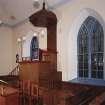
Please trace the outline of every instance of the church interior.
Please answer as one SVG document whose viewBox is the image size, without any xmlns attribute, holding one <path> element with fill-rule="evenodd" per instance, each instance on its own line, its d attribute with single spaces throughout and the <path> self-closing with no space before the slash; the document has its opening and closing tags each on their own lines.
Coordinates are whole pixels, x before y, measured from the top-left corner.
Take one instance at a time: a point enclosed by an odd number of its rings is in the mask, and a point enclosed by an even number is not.
<svg viewBox="0 0 105 105">
<path fill-rule="evenodd" d="M 105 31 L 105 6 L 104 8 L 105 0 L 98 1 L 100 0 L 0 0 L 0 105 L 105 105 L 105 73 L 104 69 L 105 65 L 104 61 L 105 57 L 104 41 L 105 39 L 104 35 Z"/>
</svg>

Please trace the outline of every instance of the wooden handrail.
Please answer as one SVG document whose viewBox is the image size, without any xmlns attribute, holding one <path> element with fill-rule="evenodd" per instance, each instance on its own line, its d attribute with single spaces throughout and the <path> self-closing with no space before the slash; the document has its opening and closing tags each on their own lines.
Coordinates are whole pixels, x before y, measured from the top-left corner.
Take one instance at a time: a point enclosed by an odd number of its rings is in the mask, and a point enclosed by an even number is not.
<svg viewBox="0 0 105 105">
<path fill-rule="evenodd" d="M 19 71 L 20 69 L 18 64 L 9 74 L 11 76 L 18 76 L 19 75 Z"/>
</svg>

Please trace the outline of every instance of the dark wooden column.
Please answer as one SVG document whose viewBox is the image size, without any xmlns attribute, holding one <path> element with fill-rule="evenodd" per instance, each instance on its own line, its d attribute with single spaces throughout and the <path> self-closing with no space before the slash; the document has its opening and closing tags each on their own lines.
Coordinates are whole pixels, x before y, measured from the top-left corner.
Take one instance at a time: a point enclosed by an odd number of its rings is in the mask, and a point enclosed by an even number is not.
<svg viewBox="0 0 105 105">
<path fill-rule="evenodd" d="M 57 50 L 57 42 L 56 38 L 57 40 L 56 35 L 56 25 L 53 25 L 47 28 L 47 46 L 48 50 L 58 51 Z"/>
</svg>

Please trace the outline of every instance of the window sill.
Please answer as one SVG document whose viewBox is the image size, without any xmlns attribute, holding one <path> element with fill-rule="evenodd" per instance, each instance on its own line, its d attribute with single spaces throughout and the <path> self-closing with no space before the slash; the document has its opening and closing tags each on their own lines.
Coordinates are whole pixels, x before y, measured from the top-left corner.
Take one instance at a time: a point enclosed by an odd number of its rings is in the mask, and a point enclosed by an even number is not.
<svg viewBox="0 0 105 105">
<path fill-rule="evenodd" d="M 69 81 L 69 82 L 73 83 L 82 84 L 88 85 L 101 86 L 105 86 L 105 80 L 101 80 L 100 78 L 100 80 L 96 79 L 82 79 L 76 78 Z"/>
</svg>

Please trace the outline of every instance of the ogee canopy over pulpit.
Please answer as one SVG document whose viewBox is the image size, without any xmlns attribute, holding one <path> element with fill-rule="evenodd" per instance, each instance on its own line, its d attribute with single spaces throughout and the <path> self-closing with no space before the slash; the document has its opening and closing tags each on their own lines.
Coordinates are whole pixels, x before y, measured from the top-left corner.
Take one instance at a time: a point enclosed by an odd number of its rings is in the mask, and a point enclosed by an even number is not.
<svg viewBox="0 0 105 105">
<path fill-rule="evenodd" d="M 45 7 L 45 3 L 43 3 L 43 8 L 39 11 L 35 13 L 31 16 L 29 18 L 30 22 L 35 26 L 42 27 L 46 27 L 47 29 L 47 48 L 48 50 L 52 50 L 56 51 L 57 50 L 56 47 L 57 46 L 56 43 L 56 33 L 57 19 L 56 15 L 52 12 L 46 9 Z"/>
</svg>

